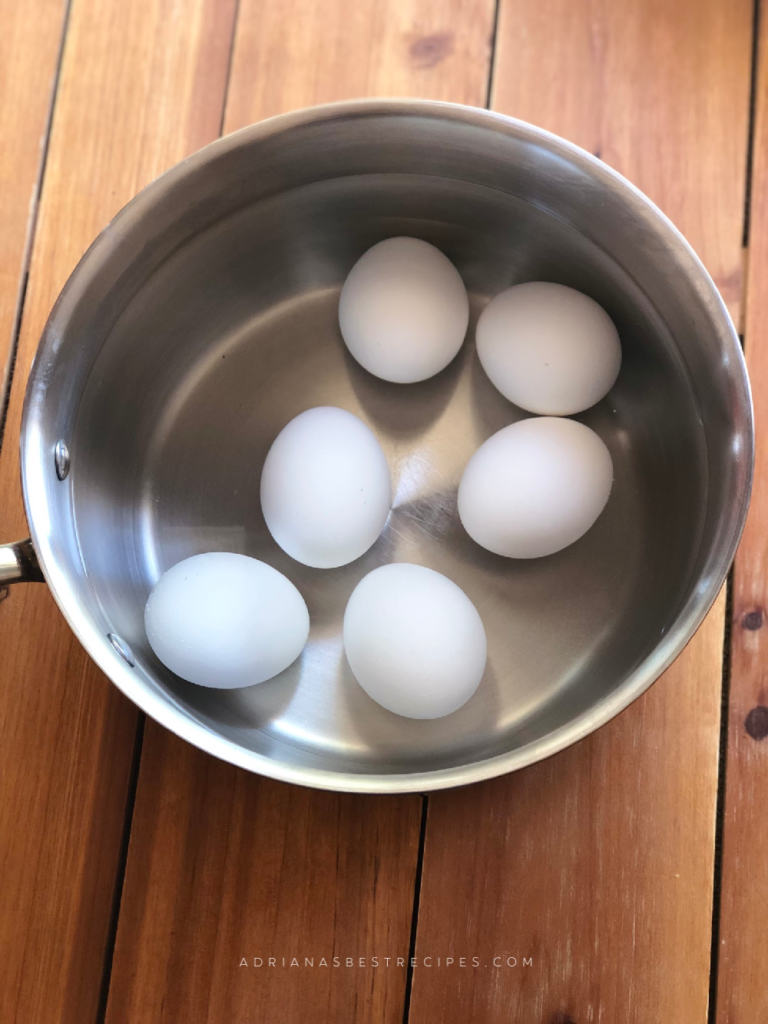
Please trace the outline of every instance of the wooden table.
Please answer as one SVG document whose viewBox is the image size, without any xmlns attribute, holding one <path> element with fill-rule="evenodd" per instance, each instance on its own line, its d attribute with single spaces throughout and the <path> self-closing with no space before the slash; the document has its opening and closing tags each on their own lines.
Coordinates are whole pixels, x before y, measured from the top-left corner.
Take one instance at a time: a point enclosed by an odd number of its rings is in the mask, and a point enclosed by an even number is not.
<svg viewBox="0 0 768 1024">
<path fill-rule="evenodd" d="M 50 305 L 84 249 L 115 212 L 149 180 L 217 135 L 291 108 L 353 96 L 423 96 L 493 107 L 565 135 L 627 175 L 671 216 L 700 253 L 744 332 L 759 418 L 757 490 L 731 585 L 674 668 L 625 714 L 579 745 L 522 773 L 436 796 L 374 798 L 316 793 L 253 777 L 206 757 L 140 716 L 87 659 L 42 585 L 0 591 L 0 1021 L 6 1024 L 345 1022 L 445 1024 L 757 1024 L 768 1017 L 768 814 L 768 662 L 763 630 L 768 554 L 768 2 L 759 18 L 750 0 L 497 0 L 361 0 L 0 0 L 0 364 L 13 369 L 0 460 L 0 538 L 26 536 L 18 479 L 19 422 L 25 378 Z"/>
</svg>

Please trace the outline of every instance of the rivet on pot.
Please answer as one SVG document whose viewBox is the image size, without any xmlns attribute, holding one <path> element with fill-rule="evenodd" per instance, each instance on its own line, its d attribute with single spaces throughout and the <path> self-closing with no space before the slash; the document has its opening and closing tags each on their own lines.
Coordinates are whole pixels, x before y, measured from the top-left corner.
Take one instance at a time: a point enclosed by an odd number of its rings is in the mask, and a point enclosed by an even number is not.
<svg viewBox="0 0 768 1024">
<path fill-rule="evenodd" d="M 109 633 L 107 636 L 113 647 L 117 652 L 126 662 L 131 667 L 135 667 L 135 660 L 132 652 L 130 646 L 115 633 Z"/>
<path fill-rule="evenodd" d="M 56 445 L 54 451 L 54 458 L 57 476 L 60 480 L 64 480 L 69 473 L 70 465 L 70 454 L 67 446 L 64 441 L 59 440 Z"/>
</svg>

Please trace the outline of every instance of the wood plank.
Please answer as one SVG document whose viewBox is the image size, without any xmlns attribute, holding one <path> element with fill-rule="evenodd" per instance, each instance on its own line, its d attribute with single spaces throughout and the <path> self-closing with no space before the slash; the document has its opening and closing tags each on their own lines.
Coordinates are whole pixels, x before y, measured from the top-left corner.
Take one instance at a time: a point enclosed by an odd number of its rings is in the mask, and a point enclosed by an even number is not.
<svg viewBox="0 0 768 1024">
<path fill-rule="evenodd" d="M 145 738 L 108 1005 L 107 1024 L 149 1020 L 193 1020 L 198 1024 L 327 1020 L 401 1024 L 406 980 L 406 964 L 371 967 L 370 956 L 407 958 L 421 814 L 421 797 L 359 797 L 312 793 L 246 775 L 180 743 L 169 734 L 150 725 Z M 276 6 L 241 0 L 225 124 L 227 131 L 287 108 L 369 93 L 433 96 L 482 103 L 485 94 L 493 9 L 489 0 L 444 4 L 437 0 L 348 0 L 320 5 L 294 0 Z M 252 958 L 314 957 L 366 957 L 365 968 L 254 968 Z M 243 955 L 252 966 L 239 967 Z"/>
<path fill-rule="evenodd" d="M 96 1019 L 115 891 L 137 717 L 136 712 L 99 673 L 69 631 L 44 586 L 13 587 L 0 607 L 0 650 L 2 654 L 2 699 L 0 703 L 0 950 L 0 1018 L 4 1021 L 51 1021 L 85 1024 Z M 23 389 L 34 350 L 53 300 L 85 247 L 120 207 L 153 176 L 217 133 L 220 124 L 234 15 L 234 2 L 218 0 L 137 0 L 129 4 L 73 0 L 5 436 L 0 463 L 0 537 L 16 539 L 26 531 L 19 487 L 18 446 Z"/>
<path fill-rule="evenodd" d="M 19 304 L 37 204 L 37 195 L 59 54 L 67 7 L 66 0 L 36 0 L 32 3 L 19 4 L 11 0 L 0 0 L 0 19 L 3 29 L 0 39 L 0 137 L 2 149 L 0 164 L 0 410 L 4 405 Z"/>
<path fill-rule="evenodd" d="M 323 793 L 277 783 L 235 769 L 201 753 L 152 723 L 148 722 L 108 1008 L 108 1021 L 271 1022 L 296 1022 L 314 1020 L 401 1021 L 404 968 L 371 969 L 371 956 L 407 957 L 421 809 L 420 798 L 380 799 Z"/>
<path fill-rule="evenodd" d="M 734 569 L 730 692 L 728 722 L 717 993 L 717 1024 L 742 1024 L 768 1017 L 768 986 L 766 982 L 765 955 L 768 944 L 768 824 L 764 810 L 768 781 L 768 686 L 765 669 L 768 662 L 768 453 L 768 9 L 763 2 L 760 11 L 760 28 L 747 273 L 745 349 L 753 390 L 756 427 L 755 483 L 751 507 Z"/>
<path fill-rule="evenodd" d="M 415 968 L 410 1022 L 601 1022 L 701 1024 L 707 1018 L 724 608 L 722 597 L 693 641 L 662 681 L 612 723 L 574 748 L 521 773 L 467 790 L 430 797 L 416 955 L 477 956 L 485 967 Z M 668 212 L 693 242 L 736 310 L 738 306 L 749 96 L 751 5 L 747 0 L 648 0 L 619 5 L 606 0 L 502 0 L 493 99 L 495 108 L 549 128 L 592 150 L 631 178 Z M 494 956 L 517 956 L 518 967 L 492 967 Z"/>
<path fill-rule="evenodd" d="M 340 0 L 319 4 L 311 0 L 288 0 L 278 4 L 257 5 L 252 0 L 246 0 L 238 25 L 225 127 L 228 132 L 265 117 L 315 104 L 365 96 L 420 97 L 483 106 L 486 96 L 493 14 L 491 0 L 359 0 Z"/>
</svg>

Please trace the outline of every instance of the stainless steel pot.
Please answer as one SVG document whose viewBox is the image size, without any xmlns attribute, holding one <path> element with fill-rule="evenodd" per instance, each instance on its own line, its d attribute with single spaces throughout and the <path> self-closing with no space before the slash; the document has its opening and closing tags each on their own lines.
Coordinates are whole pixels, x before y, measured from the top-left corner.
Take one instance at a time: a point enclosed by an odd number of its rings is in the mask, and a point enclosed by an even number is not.
<svg viewBox="0 0 768 1024">
<path fill-rule="evenodd" d="M 712 281 L 682 236 L 635 187 L 585 152 L 539 129 L 484 111 L 430 102 L 380 101 L 339 104 L 275 118 L 218 141 L 167 173 L 135 198 L 101 234 L 74 272 L 51 315 L 29 380 L 21 442 L 23 486 L 34 551 L 59 605 L 91 656 L 130 699 L 174 732 L 218 757 L 274 778 L 331 789 L 379 792 L 423 791 L 471 782 L 522 767 L 564 748 L 604 724 L 645 690 L 683 649 L 719 591 L 731 562 L 747 510 L 753 453 L 750 394 L 739 342 Z M 613 454 L 617 478 L 608 508 L 586 538 L 557 555 L 531 562 L 508 561 L 480 550 L 462 531 L 455 514 L 456 484 L 469 456 L 488 435 L 523 415 L 494 390 L 478 365 L 471 332 L 460 356 L 439 376 L 419 385 L 390 385 L 373 378 L 348 358 L 335 323 L 339 288 L 355 259 L 375 241 L 397 234 L 419 235 L 440 247 L 462 271 L 476 314 L 488 298 L 513 282 L 544 278 L 583 289 L 609 310 L 622 336 L 624 362 L 619 382 L 606 400 L 582 417 L 604 437 Z M 391 715 L 370 700 L 349 676 L 339 633 L 345 601 L 362 574 L 390 559 L 422 562 L 458 581 L 480 610 L 489 636 L 489 669 L 477 694 L 462 710 L 443 720 L 416 723 Z M 212 691 L 181 682 L 157 663 L 145 639 L 142 608 L 161 571 L 189 554 L 219 548 L 260 557 L 288 575 L 306 596 L 312 620 L 311 640 L 299 662 L 273 681 L 241 691 Z M 391 462 L 397 501 L 384 534 L 365 558 L 328 572 L 298 565 L 277 549 L 262 521 L 258 493 L 261 462 L 275 434 L 295 414 L 316 404 L 338 404 L 363 417 L 377 433 Z M 6 582 L 35 576 L 35 557 L 28 544 L 4 549 L 0 575 Z"/>
</svg>

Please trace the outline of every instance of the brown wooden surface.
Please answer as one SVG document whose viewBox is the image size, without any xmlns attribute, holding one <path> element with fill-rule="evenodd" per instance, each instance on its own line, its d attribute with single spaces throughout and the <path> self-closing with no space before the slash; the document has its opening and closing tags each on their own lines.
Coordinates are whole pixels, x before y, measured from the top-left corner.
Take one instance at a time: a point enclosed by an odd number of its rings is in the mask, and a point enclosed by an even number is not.
<svg viewBox="0 0 768 1024">
<path fill-rule="evenodd" d="M 149 728 L 145 740 L 110 989 L 107 1024 L 144 1020 L 193 1020 L 197 1023 L 322 1020 L 401 1024 L 406 986 L 406 964 L 371 967 L 370 955 L 408 958 L 422 798 L 327 796 L 242 776 L 235 768 L 216 764 L 157 728 Z M 493 6 L 486 0 L 443 6 L 435 0 L 391 0 L 386 4 L 351 2 L 322 7 L 300 2 L 266 8 L 254 0 L 241 0 L 225 121 L 227 131 L 285 109 L 372 92 L 425 95 L 482 104 L 487 86 Z M 366 957 L 366 966 L 330 968 L 253 967 L 253 957 L 294 957 Z M 190 879 L 203 874 L 211 884 L 190 895 Z M 222 803 L 219 828 L 207 809 Z M 179 935 L 195 935 L 194 948 L 179 940 Z M 171 802 L 174 814 L 160 815 L 158 808 Z M 242 955 L 251 960 L 250 968 L 238 965 Z"/>
<path fill-rule="evenodd" d="M 5 389 L 15 329 L 18 303 L 26 269 L 28 245 L 32 234 L 37 204 L 37 194 L 66 10 L 65 0 L 41 0 L 37 7 L 8 0 L 0 0 L 0 168 L 0 407 L 4 405 Z"/>
<path fill-rule="evenodd" d="M 322 4 L 311 0 L 285 0 L 281 3 L 265 4 L 250 0 L 241 0 L 225 126 L 227 132 L 266 117 L 314 104 L 368 96 L 412 96 L 483 106 L 486 100 L 494 10 L 493 0 L 334 0 Z"/>
<path fill-rule="evenodd" d="M 671 1021 L 680 1024 L 705 1022 L 708 1004 L 723 635 L 722 598 L 692 643 L 662 681 L 619 718 L 576 747 L 534 768 L 473 789 L 430 797 L 416 954 L 449 953 L 479 958 L 486 968 L 415 969 L 410 1022 L 486 1022 L 620 1021 L 625 1024 Z M 750 84 L 751 6 L 744 0 L 680 0 L 623 4 L 565 0 L 502 0 L 492 97 L 496 108 L 558 132 L 596 153 L 628 176 L 675 218 L 736 306 L 741 259 Z M 505 953 L 533 959 L 533 967 L 492 968 L 492 958 Z"/>
<path fill-rule="evenodd" d="M 144 739 L 122 900 L 117 909 L 137 716 L 72 639 L 44 587 L 12 587 L 0 610 L 0 1021 L 97 1024 L 101 993 L 108 989 L 107 1024 L 342 1021 L 401 1022 L 409 951 L 422 798 L 360 798 L 314 793 L 252 777 L 212 760 L 149 722 Z M 723 628 L 722 599 L 684 655 L 660 683 L 616 721 L 577 747 L 518 775 L 429 799 L 416 954 L 433 962 L 414 969 L 408 1018 L 416 1024 L 512 1021 L 522 1024 L 705 1024 L 709 989 Z M 493 0 L 286 0 L 285 4 L 230 0 L 72 0 L 0 469 L 0 540 L 24 534 L 16 455 L 23 387 L 35 345 L 52 302 L 80 254 L 108 219 L 148 180 L 218 134 L 285 109 L 356 95 L 416 95 L 484 104 L 495 16 Z M 750 0 L 500 0 L 493 106 L 570 137 L 628 175 L 669 213 L 701 253 L 734 314 L 739 315 L 752 27 Z M 764 972 L 767 839 L 761 804 L 768 753 L 768 693 L 761 669 L 765 584 L 766 453 L 759 437 L 757 497 L 736 569 L 717 1017 L 720 1024 L 751 1024 L 766 1015 Z M 0 1 L 0 368 L 5 360 L 25 264 L 24 249 L 64 15 L 63 0 Z M 746 339 L 761 429 L 768 365 L 763 309 L 768 291 L 768 71 L 765 58 L 759 83 Z M 287 957 L 287 967 L 253 967 L 253 957 Z M 293 954 L 316 958 L 316 967 L 289 967 Z M 371 956 L 392 957 L 392 965 L 370 968 Z M 346 958 L 366 957 L 366 968 L 346 966 Z"/>
<path fill-rule="evenodd" d="M 371 956 L 407 957 L 421 815 L 420 797 L 373 799 L 315 792 L 246 774 L 207 756 L 148 722 L 109 997 L 107 1023 L 193 1021 L 197 1024 L 297 1021 L 353 1021 L 357 1024 L 401 1024 L 403 1013 L 405 965 L 371 968 Z"/>
<path fill-rule="evenodd" d="M 97 1014 L 121 846 L 126 796 L 134 744 L 136 713 L 96 669 L 62 620 L 45 586 L 12 587 L 0 607 L 0 648 L 2 664 L 0 711 L 0 1020 L 25 1024 L 49 1021 L 89 1024 Z M 58 92 L 8 417 L 0 461 L 0 537 L 13 540 L 26 534 L 18 478 L 18 436 L 24 384 L 39 334 L 55 297 L 80 255 L 109 218 L 147 181 L 219 132 L 235 6 L 215 0 L 132 0 L 131 4 L 73 0 Z M 29 4 L 31 17 L 43 19 L 49 4 Z"/>
<path fill-rule="evenodd" d="M 768 602 L 768 7 L 763 3 L 761 14 L 747 277 L 745 346 L 753 391 L 756 425 L 755 483 L 749 516 L 734 569 L 730 695 L 727 741 L 726 784 L 717 991 L 717 1024 L 741 1024 L 768 1019 L 768 818 L 765 813 L 768 790 Z"/>
</svg>

